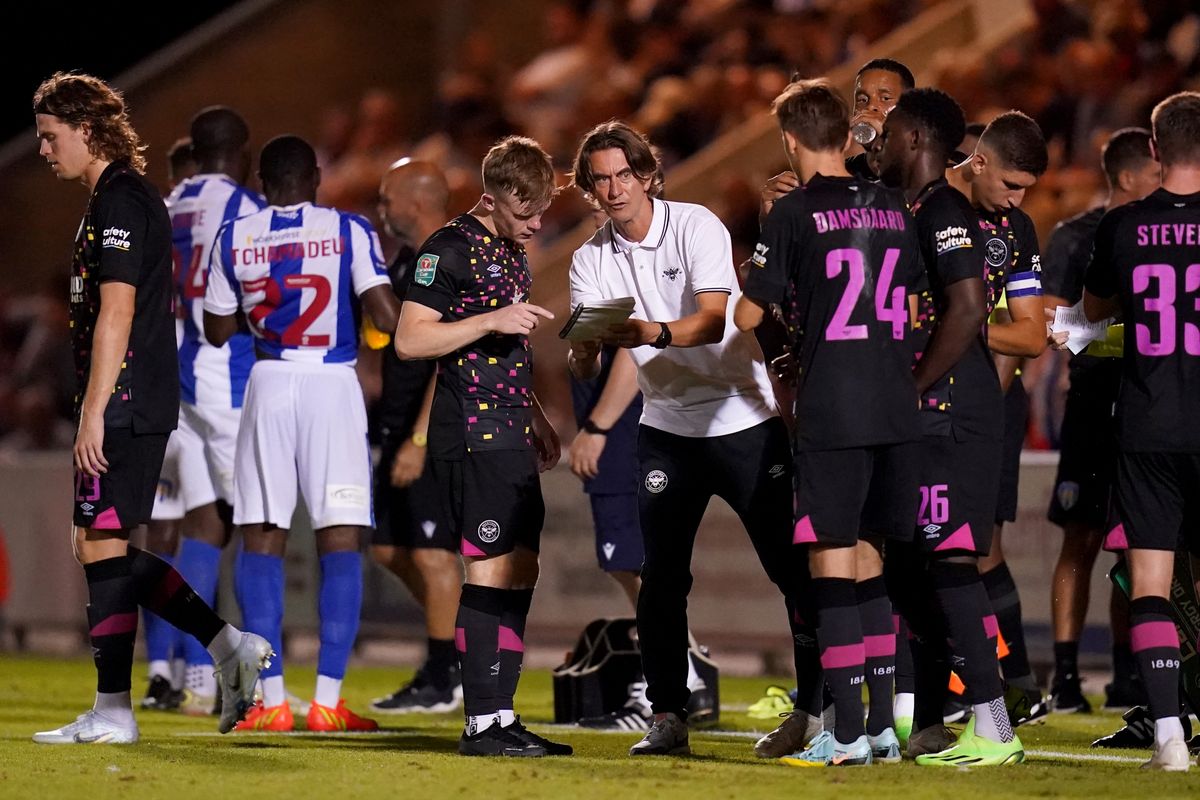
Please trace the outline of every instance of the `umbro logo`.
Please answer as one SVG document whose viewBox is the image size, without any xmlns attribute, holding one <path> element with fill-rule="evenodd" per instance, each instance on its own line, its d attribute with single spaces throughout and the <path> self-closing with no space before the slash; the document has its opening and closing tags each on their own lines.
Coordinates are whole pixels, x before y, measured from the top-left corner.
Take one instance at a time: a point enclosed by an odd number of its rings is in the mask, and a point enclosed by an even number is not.
<svg viewBox="0 0 1200 800">
<path fill-rule="evenodd" d="M 768 474 L 774 478 L 776 478 L 784 474 L 785 466 L 781 464 L 777 464 L 772 466 L 768 471 Z"/>
<path fill-rule="evenodd" d="M 86 502 L 81 504 L 80 509 L 86 513 L 89 513 L 93 511 L 95 507 L 91 504 Z"/>
<path fill-rule="evenodd" d="M 941 529 L 941 526 L 936 524 L 930 524 L 923 528 L 923 531 L 927 534 L 933 535 L 938 533 Z"/>
<path fill-rule="evenodd" d="M 498 676 L 500 673 L 500 662 L 496 662 L 495 664 L 491 665 L 490 670 L 490 674 L 493 676 Z"/>
<path fill-rule="evenodd" d="M 805 634 L 798 634 L 800 633 L 794 635 L 795 643 L 803 647 L 814 647 L 817 643 L 816 638 Z"/>
<path fill-rule="evenodd" d="M 500 265 L 496 264 L 492 264 L 486 269 L 490 274 L 495 275 L 499 274 L 503 269 Z"/>
</svg>

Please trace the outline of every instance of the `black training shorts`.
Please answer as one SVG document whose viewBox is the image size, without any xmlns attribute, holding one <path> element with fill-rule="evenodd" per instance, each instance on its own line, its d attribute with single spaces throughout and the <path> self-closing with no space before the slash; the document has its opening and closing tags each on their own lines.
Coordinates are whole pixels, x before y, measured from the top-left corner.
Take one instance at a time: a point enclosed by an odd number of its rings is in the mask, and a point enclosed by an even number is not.
<svg viewBox="0 0 1200 800">
<path fill-rule="evenodd" d="M 94 479 L 76 470 L 73 521 L 76 526 L 107 531 L 126 531 L 150 520 L 169 435 L 164 433 L 137 435 L 129 428 L 105 428 L 102 452 L 108 463 L 107 472 Z"/>
<path fill-rule="evenodd" d="M 441 505 L 441 518 L 448 522 L 452 534 L 457 536 L 462 555 L 469 557 L 489 557 L 510 553 L 519 545 L 535 552 L 539 551 L 545 512 L 535 450 L 490 451 L 468 454 L 460 461 L 431 460 L 431 466 Z"/>
</svg>

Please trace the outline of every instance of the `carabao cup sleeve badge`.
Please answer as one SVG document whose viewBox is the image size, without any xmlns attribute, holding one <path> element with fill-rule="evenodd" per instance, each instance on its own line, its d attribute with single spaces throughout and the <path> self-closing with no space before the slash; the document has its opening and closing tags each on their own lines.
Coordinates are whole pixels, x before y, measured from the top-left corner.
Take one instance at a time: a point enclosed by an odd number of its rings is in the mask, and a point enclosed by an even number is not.
<svg viewBox="0 0 1200 800">
<path fill-rule="evenodd" d="M 418 258 L 414 275 L 414 281 L 419 284 L 425 286 L 430 286 L 434 279 L 438 263 L 440 256 L 432 254 L 422 254 Z"/>
</svg>

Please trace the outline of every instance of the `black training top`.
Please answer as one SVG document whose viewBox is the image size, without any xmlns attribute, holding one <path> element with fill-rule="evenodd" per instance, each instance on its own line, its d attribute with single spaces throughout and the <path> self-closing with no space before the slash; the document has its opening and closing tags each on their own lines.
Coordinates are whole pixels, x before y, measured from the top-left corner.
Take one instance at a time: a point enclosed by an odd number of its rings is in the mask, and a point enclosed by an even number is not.
<svg viewBox="0 0 1200 800">
<path fill-rule="evenodd" d="M 100 309 L 100 285 L 111 280 L 135 286 L 135 308 L 126 354 L 104 415 L 106 427 L 132 428 L 135 433 L 168 433 L 177 426 L 180 396 L 179 369 L 176 344 L 170 219 L 165 205 L 153 185 L 124 162 L 115 162 L 104 170 L 94 190 L 77 235 L 71 269 L 69 312 L 77 380 L 74 415 L 78 421 L 90 374 L 93 338 Z"/>
<path fill-rule="evenodd" d="M 425 388 L 437 364 L 432 360 L 403 361 L 397 355 L 394 347 L 384 347 L 382 358 L 382 395 L 378 405 L 379 422 L 386 438 L 406 438 L 410 436 L 424 397 Z M 416 262 L 416 251 L 404 244 L 388 269 L 393 289 L 399 301 L 403 302 L 406 296 L 412 270 Z"/>
<path fill-rule="evenodd" d="M 1085 272 L 1090 261 L 1095 236 L 1099 223 L 1105 212 L 1105 207 L 1099 206 L 1057 223 L 1051 233 L 1043 257 L 1043 287 L 1046 293 L 1063 298 L 1072 306 L 1082 298 Z M 1108 357 L 1098 357 L 1083 351 L 1070 357 L 1071 370 L 1085 369 L 1108 360 Z"/>
<path fill-rule="evenodd" d="M 1072 306 L 1082 298 L 1084 277 L 1090 259 L 1096 230 L 1106 210 L 1102 205 L 1059 222 L 1051 232 L 1044 253 L 1042 282 L 1045 293 L 1064 298 Z"/>
<path fill-rule="evenodd" d="M 532 357 L 527 336 L 491 334 L 442 357 L 431 417 L 429 437 L 430 457 L 450 460 L 461 459 L 466 453 L 531 449 Z M 443 321 L 457 321 L 493 311 L 503 306 L 528 300 L 532 279 L 524 248 L 512 240 L 492 234 L 477 218 L 463 213 L 433 234 L 419 249 L 406 298 L 441 312 Z"/>
<path fill-rule="evenodd" d="M 917 395 L 911 369 L 913 347 L 907 299 L 926 285 L 913 220 L 900 193 L 861 178 L 816 176 L 803 187 L 779 199 L 766 219 L 743 291 L 747 298 L 781 305 L 798 366 L 795 439 L 798 450 L 820 450 L 870 446 L 914 440 L 919 436 Z"/>
<path fill-rule="evenodd" d="M 929 278 L 930 291 L 919 304 L 917 350 L 923 352 L 947 308 L 947 287 L 961 280 L 979 278 L 982 286 L 987 277 L 986 239 L 975 210 L 964 195 L 941 178 L 925 187 L 913 203 L 922 254 Z M 931 386 L 922 398 L 923 430 L 928 435 L 954 436 L 956 440 L 999 439 L 1003 426 L 1003 401 L 998 377 L 988 347 L 985 323 L 954 367 Z"/>
<path fill-rule="evenodd" d="M 1179 196 L 1160 188 L 1145 198 L 1114 209 L 1103 217 L 1097 230 L 1092 260 L 1085 277 L 1086 290 L 1099 298 L 1118 297 L 1124 321 L 1123 377 L 1117 405 L 1119 444 L 1124 452 L 1200 452 L 1200 323 L 1200 193 Z"/>
</svg>

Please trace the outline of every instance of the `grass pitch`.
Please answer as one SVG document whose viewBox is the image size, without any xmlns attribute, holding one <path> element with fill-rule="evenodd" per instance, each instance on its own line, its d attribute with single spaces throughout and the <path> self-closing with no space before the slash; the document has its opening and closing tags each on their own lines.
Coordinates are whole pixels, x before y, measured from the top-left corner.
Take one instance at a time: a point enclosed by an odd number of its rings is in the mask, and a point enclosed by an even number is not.
<svg viewBox="0 0 1200 800">
<path fill-rule="evenodd" d="M 1120 726 L 1117 714 L 1053 716 L 1045 725 L 1018 730 L 1029 757 L 1024 765 L 975 771 L 922 769 L 910 764 L 843 769 L 795 769 L 754 758 L 752 732 L 768 726 L 737 711 L 722 711 L 721 730 L 692 733 L 692 757 L 630 759 L 626 752 L 638 736 L 551 728 L 542 724 L 552 718 L 551 681 L 547 672 L 531 671 L 523 678 L 517 704 L 527 724 L 576 748 L 574 757 L 534 759 L 465 759 L 454 752 L 462 724 L 458 715 L 381 717 L 382 733 L 351 735 L 217 735 L 215 722 L 159 712 L 137 712 L 143 740 L 136 746 L 43 746 L 30 742 L 31 732 L 61 726 L 90 706 L 94 679 L 91 661 L 2 656 L 0 660 L 0 798 L 54 798 L 186 800 L 190 798 L 440 798 L 673 798 L 842 797 L 964 798 L 1156 798 L 1200 796 L 1200 768 L 1186 775 L 1150 773 L 1138 769 L 1145 752 L 1088 750 L 1089 741 Z M 392 692 L 412 671 L 361 667 L 352 669 L 345 689 L 349 705 L 363 713 L 370 698 Z M 767 679 L 723 679 L 722 701 L 742 709 L 762 695 Z M 289 690 L 307 697 L 315 680 L 311 667 L 288 668 Z M 144 682 L 135 678 L 135 697 L 144 689 Z"/>
</svg>

